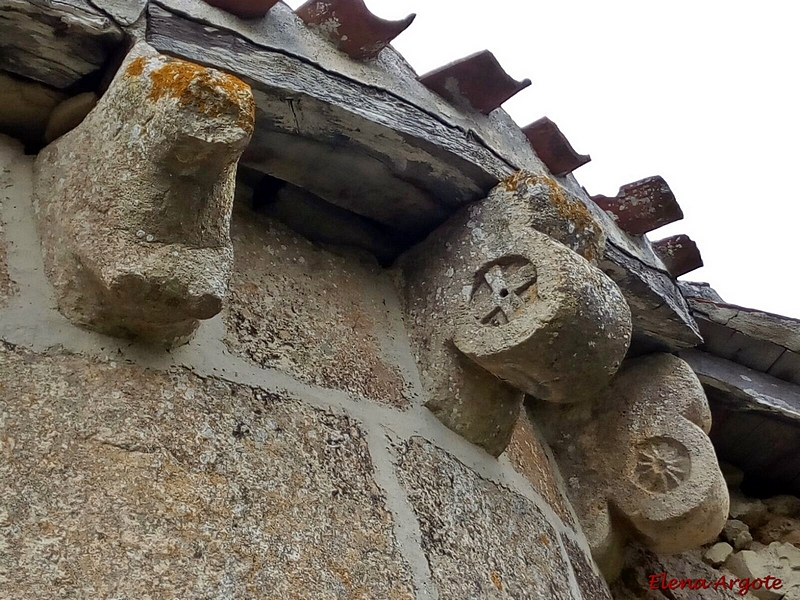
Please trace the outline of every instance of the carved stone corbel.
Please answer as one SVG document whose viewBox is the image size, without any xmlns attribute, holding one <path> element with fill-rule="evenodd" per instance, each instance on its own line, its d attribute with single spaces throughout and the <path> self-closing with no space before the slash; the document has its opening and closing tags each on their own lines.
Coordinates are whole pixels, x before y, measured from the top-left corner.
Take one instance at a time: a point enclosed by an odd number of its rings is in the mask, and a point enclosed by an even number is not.
<svg viewBox="0 0 800 600">
<path fill-rule="evenodd" d="M 55 288 L 59 310 L 72 321 L 96 331 L 171 346 L 188 340 L 201 320 L 218 314 L 227 290 L 233 255 L 229 231 L 237 163 L 253 132 L 255 102 L 248 84 L 224 73 L 158 53 L 143 42 L 132 49 L 105 95 L 79 126 L 43 150 L 35 161 L 35 202 L 47 273 Z"/>
<path fill-rule="evenodd" d="M 728 492 L 712 445 L 707 435 L 711 426 L 711 414 L 702 386 L 689 365 L 672 354 L 657 354 L 625 362 L 607 389 L 595 402 L 567 407 L 529 401 L 531 416 L 545 434 L 567 485 L 567 492 L 580 520 L 597 562 L 607 579 L 616 579 L 622 566 L 624 546 L 632 538 L 657 553 L 679 552 L 697 547 L 715 538 L 724 526 L 728 513 Z"/>
<path fill-rule="evenodd" d="M 401 259 L 411 334 L 429 407 L 445 425 L 497 456 L 508 445 L 525 393 L 556 403 L 579 402 L 593 397 L 608 383 L 623 360 L 630 341 L 631 328 L 630 311 L 617 285 L 584 257 L 597 258 L 603 243 L 602 232 L 579 201 L 567 197 L 555 180 L 523 172 L 502 183 L 486 200 L 463 209 Z M 549 236 L 558 235 L 569 247 Z"/>
</svg>

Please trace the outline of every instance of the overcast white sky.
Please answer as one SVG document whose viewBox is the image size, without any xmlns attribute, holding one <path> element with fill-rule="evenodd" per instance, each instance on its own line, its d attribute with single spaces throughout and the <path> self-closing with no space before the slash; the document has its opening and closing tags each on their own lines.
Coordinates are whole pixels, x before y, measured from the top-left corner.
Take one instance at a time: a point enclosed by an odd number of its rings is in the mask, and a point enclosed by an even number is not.
<svg viewBox="0 0 800 600">
<path fill-rule="evenodd" d="M 615 195 L 620 185 L 651 175 L 661 175 L 668 181 L 684 211 L 685 219 L 650 234 L 652 240 L 683 232 L 699 243 L 706 267 L 683 278 L 710 282 L 726 301 L 800 318 L 798 263 L 800 240 L 800 194 L 796 174 L 800 161 L 800 5 L 797 0 L 763 0 L 757 3 L 738 0 L 674 0 L 657 2 L 641 0 L 365 0 L 374 13 L 385 18 L 399 18 L 416 11 L 418 20 L 393 44 L 420 74 L 484 48 L 492 50 L 509 73 L 517 79 L 531 78 L 533 85 L 503 106 L 521 126 L 546 115 L 556 122 L 579 152 L 591 154 L 593 161 L 575 172 L 578 180 L 593 194 Z M 295 8 L 303 2 L 290 0 Z"/>
</svg>

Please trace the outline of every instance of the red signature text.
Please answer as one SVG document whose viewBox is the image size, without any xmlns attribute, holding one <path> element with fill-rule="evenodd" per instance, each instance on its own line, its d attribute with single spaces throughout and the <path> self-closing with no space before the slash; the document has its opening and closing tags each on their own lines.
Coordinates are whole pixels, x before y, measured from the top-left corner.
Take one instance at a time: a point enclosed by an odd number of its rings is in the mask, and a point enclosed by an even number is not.
<svg viewBox="0 0 800 600">
<path fill-rule="evenodd" d="M 723 589 L 734 590 L 743 597 L 751 590 L 763 589 L 768 590 L 780 590 L 784 586 L 781 579 L 771 576 L 757 579 L 728 577 L 724 574 L 714 581 L 702 578 L 696 579 L 685 579 L 669 578 L 666 573 L 649 575 L 650 590 L 698 589 Z"/>
</svg>

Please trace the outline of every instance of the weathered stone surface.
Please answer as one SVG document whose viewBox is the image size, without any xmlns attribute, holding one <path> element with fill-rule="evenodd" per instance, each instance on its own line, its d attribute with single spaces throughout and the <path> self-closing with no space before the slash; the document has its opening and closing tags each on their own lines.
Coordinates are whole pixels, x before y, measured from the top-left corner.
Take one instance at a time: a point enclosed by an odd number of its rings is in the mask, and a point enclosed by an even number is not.
<svg viewBox="0 0 800 600">
<path fill-rule="evenodd" d="M 769 512 L 774 515 L 788 517 L 796 517 L 800 518 L 800 498 L 790 495 L 780 495 L 764 500 L 764 502 Z"/>
<path fill-rule="evenodd" d="M 557 534 L 535 505 L 523 497 L 482 479 L 444 452 L 418 437 L 397 447 L 399 477 L 419 521 L 422 534 L 422 542 L 440 598 L 546 598 L 550 600 L 562 600 L 578 598 L 571 592 L 567 575 L 569 566 L 560 551 Z"/>
<path fill-rule="evenodd" d="M 584 203 L 574 197 L 554 180 L 548 177 L 525 171 L 520 171 L 507 179 L 493 190 L 490 196 L 493 202 L 510 207 L 514 205 L 527 220 L 524 224 L 557 240 L 590 261 L 594 263 L 602 258 L 606 241 L 605 231 L 589 212 Z"/>
<path fill-rule="evenodd" d="M 631 344 L 638 354 L 657 352 L 668 352 L 696 346 L 704 341 L 687 303 L 673 279 L 663 271 L 655 269 L 640 257 L 617 245 L 609 243 L 606 248 L 604 258 L 600 265 L 603 270 L 621 289 L 631 309 L 634 332 Z"/>
<path fill-rule="evenodd" d="M 737 553 L 727 561 L 725 568 L 738 577 L 752 579 L 762 579 L 768 576 L 781 579 L 783 585 L 781 589 L 753 589 L 750 593 L 763 600 L 777 600 L 790 593 L 796 594 L 800 589 L 800 549 L 790 544 L 783 544 L 779 542 L 774 542 L 764 549 L 757 551 L 745 550 Z"/>
<path fill-rule="evenodd" d="M 336 246 L 361 249 L 375 256 L 382 265 L 390 265 L 401 252 L 402 242 L 394 232 L 385 226 L 316 197 L 309 192 L 293 185 L 273 178 L 261 176 L 254 187 L 253 205 L 258 212 L 280 221 L 310 241 Z"/>
<path fill-rule="evenodd" d="M 742 521 L 750 527 L 756 529 L 768 521 L 768 510 L 766 505 L 762 500 L 745 497 L 740 491 L 732 491 L 730 494 L 730 504 L 729 513 L 731 518 Z"/>
<path fill-rule="evenodd" d="M 409 392 L 399 369 L 390 358 L 394 335 L 389 324 L 391 318 L 400 319 L 400 314 L 392 315 L 387 307 L 385 294 L 395 293 L 388 278 L 371 257 L 349 253 L 337 254 L 313 245 L 279 223 L 255 214 L 245 206 L 238 199 L 231 229 L 236 257 L 229 302 L 224 314 L 227 328 L 226 344 L 235 353 L 259 365 L 288 371 L 305 381 L 325 387 L 345 390 L 359 397 L 400 408 L 409 406 Z"/>
<path fill-rule="evenodd" d="M 4 205 L 11 199 L 7 192 L 12 186 L 10 178 L 10 166 L 14 159 L 23 155 L 24 149 L 20 143 L 0 134 L 0 307 L 4 306 L 17 291 L 17 286 L 10 276 L 7 262 L 8 252 L 4 226 Z"/>
<path fill-rule="evenodd" d="M 14 284 L 9 275 L 7 263 L 7 253 L 4 229 L 2 221 L 2 210 L 0 210 L 0 308 L 6 303 L 14 291 Z M 0 202 L 0 209 L 2 209 L 2 205 Z"/>
<path fill-rule="evenodd" d="M 110 16 L 119 24 L 125 26 L 133 25 L 142 15 L 147 5 L 148 0 L 90 0 L 91 3 L 102 10 Z"/>
<path fill-rule="evenodd" d="M 76 127 L 83 121 L 88 114 L 96 105 L 99 97 L 93 92 L 87 92 L 70 98 L 59 104 L 52 113 L 48 121 L 44 136 L 45 143 L 50 143 Z"/>
<path fill-rule="evenodd" d="M 556 475 L 557 466 L 551 462 L 538 433 L 527 412 L 522 410 L 510 442 L 504 453 L 518 472 L 526 477 L 534 489 L 539 493 L 566 524 L 576 528 L 576 524 Z"/>
<path fill-rule="evenodd" d="M 31 148 L 40 144 L 46 127 L 51 114 L 55 108 L 63 99 L 63 93 L 36 82 L 19 78 L 0 72 L 0 132 L 18 138 Z"/>
<path fill-rule="evenodd" d="M 412 599 L 411 577 L 394 541 L 392 518 L 371 475 L 373 469 L 363 429 L 352 419 L 309 408 L 300 403 L 251 388 L 193 376 L 182 370 L 166 374 L 114 362 L 96 362 L 72 356 L 43 356 L 0 345 L 0 537 L 0 587 L 4 600 L 57 598 L 127 598 Z"/>
<path fill-rule="evenodd" d="M 170 346 L 187 340 L 198 326 L 198 319 L 208 319 L 219 312 L 226 293 L 232 258 L 229 228 L 237 161 L 253 130 L 254 106 L 251 89 L 241 81 L 217 71 L 161 55 L 140 42 L 130 53 L 107 92 L 81 125 L 46 148 L 35 162 L 35 204 L 41 233 L 47 273 L 56 290 L 59 308 L 71 321 L 101 332 Z"/>
<path fill-rule="evenodd" d="M 578 514 L 597 562 L 608 579 L 614 579 L 622 565 L 624 540 L 634 536 L 655 552 L 677 552 L 699 546 L 715 538 L 725 524 L 728 513 L 728 493 L 707 433 L 711 425 L 711 416 L 702 387 L 688 365 L 672 355 L 652 355 L 626 362 L 609 387 L 595 404 L 565 407 L 539 402 L 531 404 L 534 421 L 542 427 L 567 482 L 567 492 Z"/>
<path fill-rule="evenodd" d="M 77 82 L 82 78 L 101 69 L 114 49 L 123 41 L 123 32 L 114 22 L 86 0 L 0 0 L 0 69 L 39 81 L 62 90 Z"/>
<path fill-rule="evenodd" d="M 800 519 L 791 517 L 779 516 L 772 516 L 765 524 L 754 530 L 753 537 L 759 542 L 763 544 L 769 544 L 775 542 L 791 543 L 800 547 Z"/>
<path fill-rule="evenodd" d="M 566 536 L 561 536 L 562 542 L 567 552 L 575 577 L 584 600 L 612 600 L 611 594 L 605 581 L 595 570 L 592 564 L 591 560 L 577 544 Z"/>
<path fill-rule="evenodd" d="M 747 549 L 753 541 L 753 537 L 747 525 L 741 521 L 734 519 L 729 519 L 724 527 L 722 534 L 724 539 L 734 546 L 733 547 L 737 550 Z"/>
<path fill-rule="evenodd" d="M 532 196 L 497 191 L 484 201 L 461 210 L 422 243 L 403 256 L 400 263 L 405 285 L 405 304 L 429 408 L 450 428 L 497 456 L 509 442 L 522 400 L 518 390 L 552 402 L 577 402 L 594 396 L 610 379 L 622 361 L 630 340 L 630 312 L 620 291 L 612 281 L 580 255 L 536 229 L 539 224 L 536 207 L 560 202 L 553 198 L 555 182 L 534 184 L 532 179 L 518 188 L 528 190 Z M 557 222 L 556 216 L 545 211 L 544 224 Z M 503 185 L 512 191 L 516 181 L 512 178 Z M 557 229 L 556 223 L 542 229 Z"/>
<path fill-rule="evenodd" d="M 734 548 L 728 542 L 720 542 L 708 549 L 703 556 L 703 561 L 714 567 L 718 567 L 724 563 L 732 555 Z"/>
</svg>

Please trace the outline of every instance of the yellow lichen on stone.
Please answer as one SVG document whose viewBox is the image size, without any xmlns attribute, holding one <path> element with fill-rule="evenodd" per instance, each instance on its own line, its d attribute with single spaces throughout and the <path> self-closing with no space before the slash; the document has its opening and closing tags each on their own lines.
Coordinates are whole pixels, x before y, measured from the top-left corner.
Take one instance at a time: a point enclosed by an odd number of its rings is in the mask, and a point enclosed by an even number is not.
<svg viewBox="0 0 800 600">
<path fill-rule="evenodd" d="M 165 97 L 174 98 L 183 106 L 192 107 L 212 118 L 218 117 L 227 112 L 237 112 L 239 116 L 237 122 L 242 129 L 250 132 L 254 129 L 255 113 L 255 103 L 250 86 L 234 76 L 183 60 L 161 57 L 157 59 L 161 64 L 148 73 L 151 85 L 148 95 L 148 100 L 155 102 Z M 132 77 L 141 76 L 145 71 L 147 57 L 137 57 L 126 67 L 125 75 Z"/>
<path fill-rule="evenodd" d="M 571 222 L 575 225 L 576 231 L 582 231 L 591 232 L 593 238 L 602 235 L 602 230 L 582 202 L 574 198 L 570 198 L 559 184 L 550 177 L 538 175 L 525 171 L 518 171 L 504 180 L 502 184 L 507 192 L 513 193 L 522 185 L 536 186 L 540 184 L 545 185 L 549 188 L 548 198 L 552 206 L 557 210 L 559 217 Z M 587 252 L 591 255 L 583 256 L 589 260 L 593 260 L 597 258 L 591 246 L 587 246 Z"/>
<path fill-rule="evenodd" d="M 142 75 L 146 61 L 145 57 L 138 57 L 131 62 L 126 69 L 125 75 L 129 77 L 137 77 Z"/>
</svg>

